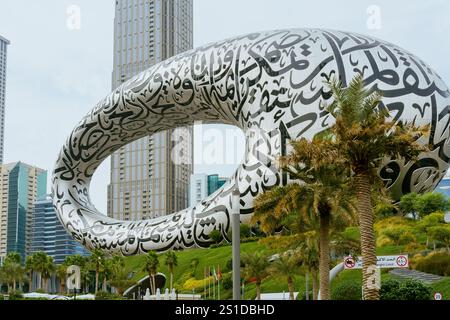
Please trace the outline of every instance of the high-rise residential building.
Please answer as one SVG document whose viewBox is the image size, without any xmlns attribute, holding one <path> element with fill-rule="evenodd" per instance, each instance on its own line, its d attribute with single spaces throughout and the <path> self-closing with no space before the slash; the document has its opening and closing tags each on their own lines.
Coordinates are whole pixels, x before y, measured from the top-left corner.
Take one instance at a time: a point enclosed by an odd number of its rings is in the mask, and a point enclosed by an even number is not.
<svg viewBox="0 0 450 320">
<path fill-rule="evenodd" d="M 190 126 L 183 136 L 183 157 L 175 164 L 171 158 L 172 147 L 180 141 L 173 141 L 172 130 L 159 133 L 135 141 L 121 148 L 111 156 L 111 179 L 108 189 L 108 216 L 122 220 L 145 219 L 165 215 L 188 207 L 189 179 L 193 169 L 193 142 L 192 138 L 193 130 Z M 116 88 L 133 76 L 174 55 L 193 48 L 193 5 L 192 0 L 116 0 L 115 4 L 114 37 L 114 66 L 112 76 L 112 88 Z"/>
<path fill-rule="evenodd" d="M 30 252 L 31 246 L 32 222 L 32 217 L 34 202 L 39 198 L 46 194 L 47 174 L 45 170 L 20 162 L 0 165 L 0 207 L 1 211 L 0 216 L 0 257 L 4 257 L 8 252 L 16 252 L 20 254 L 24 262 L 25 256 Z"/>
<path fill-rule="evenodd" d="M 203 174 L 192 174 L 190 180 L 190 195 L 189 206 L 193 206 L 195 205 L 207 196 L 208 196 L 215 192 L 227 182 L 229 181 L 229 178 L 220 177 L 216 174 L 211 175 Z"/>
<path fill-rule="evenodd" d="M 0 164 L 4 163 L 3 162 L 4 135 L 4 127 L 5 107 L 6 85 L 6 77 L 7 55 L 7 46 L 11 43 L 0 35 Z"/>
<path fill-rule="evenodd" d="M 448 197 L 450 197 L 450 177 L 446 176 L 447 177 L 444 177 L 436 187 L 435 191 L 443 194 Z"/>
<path fill-rule="evenodd" d="M 77 254 L 86 256 L 90 253 L 79 243 L 74 240 L 68 233 L 59 220 L 53 206 L 52 199 L 48 194 L 43 197 L 38 199 L 34 204 L 32 222 L 31 253 L 40 252 L 44 252 L 53 258 L 54 262 L 57 264 L 62 264 L 67 256 Z"/>
</svg>

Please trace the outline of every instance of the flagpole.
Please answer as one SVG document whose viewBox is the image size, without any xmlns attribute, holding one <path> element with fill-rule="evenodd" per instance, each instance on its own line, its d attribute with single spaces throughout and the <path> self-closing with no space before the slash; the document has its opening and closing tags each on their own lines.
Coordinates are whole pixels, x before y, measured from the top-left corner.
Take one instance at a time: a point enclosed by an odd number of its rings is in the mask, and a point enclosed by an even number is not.
<svg viewBox="0 0 450 320">
<path fill-rule="evenodd" d="M 208 266 L 208 299 L 212 298 L 211 297 L 210 284 L 210 279 L 211 275 L 210 266 Z"/>
<path fill-rule="evenodd" d="M 216 267 L 213 266 L 213 300 L 216 300 Z"/>
<path fill-rule="evenodd" d="M 206 292 L 207 294 L 206 285 L 206 264 L 204 267 L 204 282 L 203 280 L 204 286 L 204 296 L 206 299 Z"/>
<path fill-rule="evenodd" d="M 218 300 L 220 300 L 220 284 L 221 276 L 220 269 L 220 265 L 218 265 Z"/>
</svg>

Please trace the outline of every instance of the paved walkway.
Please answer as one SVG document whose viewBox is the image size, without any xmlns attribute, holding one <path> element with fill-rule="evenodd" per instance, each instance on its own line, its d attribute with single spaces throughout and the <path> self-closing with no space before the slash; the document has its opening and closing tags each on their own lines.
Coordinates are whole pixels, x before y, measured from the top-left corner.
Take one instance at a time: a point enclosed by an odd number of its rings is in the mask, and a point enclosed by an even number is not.
<svg viewBox="0 0 450 320">
<path fill-rule="evenodd" d="M 422 272 L 414 270 L 404 269 L 394 269 L 389 272 L 392 276 L 403 279 L 412 279 L 420 281 L 424 283 L 429 284 L 442 280 L 444 277 L 432 274 Z"/>
</svg>

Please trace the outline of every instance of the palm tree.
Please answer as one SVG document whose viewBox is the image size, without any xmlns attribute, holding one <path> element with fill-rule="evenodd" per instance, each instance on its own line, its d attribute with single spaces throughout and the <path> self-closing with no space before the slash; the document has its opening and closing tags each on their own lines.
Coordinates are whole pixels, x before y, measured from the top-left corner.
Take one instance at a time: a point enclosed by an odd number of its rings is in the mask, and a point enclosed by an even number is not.
<svg viewBox="0 0 450 320">
<path fill-rule="evenodd" d="M 19 253 L 15 252 L 9 252 L 6 256 L 4 260 L 4 263 L 16 263 L 21 264 L 21 255 Z"/>
<path fill-rule="evenodd" d="M 8 292 L 14 291 L 17 287 L 17 283 L 23 281 L 24 277 L 24 272 L 25 274 L 23 267 L 18 263 L 13 260 L 9 260 L 11 261 L 5 261 L 1 269 L 2 276 L 2 280 L 6 282 L 8 286 Z"/>
<path fill-rule="evenodd" d="M 291 179 L 301 181 L 286 186 L 276 187 L 258 197 L 256 201 L 253 221 L 263 218 L 262 229 L 273 228 L 277 223 L 277 219 L 284 221 L 292 214 L 296 215 L 295 223 L 297 228 L 309 230 L 319 229 L 319 241 L 320 257 L 319 261 L 320 287 L 322 299 L 326 300 L 330 298 L 329 291 L 330 252 L 329 244 L 330 230 L 332 219 L 341 220 L 348 222 L 352 221 L 354 211 L 348 183 L 348 170 L 343 160 L 335 156 L 336 151 L 332 149 L 333 145 L 321 135 L 317 135 L 311 142 L 303 138 L 297 141 L 292 142 L 293 152 L 287 156 L 280 159 L 282 169 L 289 173 Z"/>
<path fill-rule="evenodd" d="M 171 250 L 167 252 L 166 255 L 165 265 L 167 265 L 169 273 L 170 273 L 170 291 L 172 291 L 173 285 L 173 275 L 174 267 L 176 267 L 178 265 L 176 253 L 172 250 Z"/>
<path fill-rule="evenodd" d="M 6 256 L 4 260 L 3 267 L 4 275 L 5 279 L 9 280 L 9 283 L 13 286 L 13 290 L 16 290 L 17 282 L 20 284 L 24 277 L 24 270 L 21 265 L 21 257 L 19 253 L 15 252 L 9 252 Z"/>
<path fill-rule="evenodd" d="M 291 253 L 286 252 L 282 254 L 281 253 L 278 259 L 272 262 L 270 270 L 271 270 L 273 274 L 282 276 L 286 277 L 290 296 L 290 300 L 294 300 L 294 278 L 299 272 L 298 263 L 299 265 L 299 257 Z"/>
<path fill-rule="evenodd" d="M 317 231 L 313 230 L 301 234 L 302 238 L 301 242 L 297 247 L 295 251 L 299 256 L 301 260 L 303 265 L 306 269 L 308 274 L 311 274 L 312 284 L 313 300 L 317 300 L 318 296 L 319 286 L 318 276 L 319 264 L 319 244 Z"/>
<path fill-rule="evenodd" d="M 32 259 L 34 267 L 37 273 L 38 272 L 40 276 L 40 280 L 38 284 L 38 289 L 42 289 L 43 287 L 43 280 L 44 278 L 43 271 L 46 267 L 47 261 L 47 254 L 43 252 L 37 252 L 33 254 Z"/>
<path fill-rule="evenodd" d="M 25 267 L 25 271 L 28 275 L 29 288 L 29 292 L 33 291 L 32 290 L 32 283 L 34 267 L 34 262 L 32 254 L 31 256 L 26 256 Z"/>
<path fill-rule="evenodd" d="M 119 269 L 115 269 L 111 274 L 110 280 L 109 281 L 110 285 L 116 289 L 118 295 L 123 296 L 123 294 L 127 289 L 135 284 L 135 281 L 134 281 L 129 278 L 129 274 L 125 269 L 121 268 Z"/>
<path fill-rule="evenodd" d="M 99 280 L 99 276 L 101 269 L 103 266 L 105 260 L 105 256 L 103 252 L 102 251 L 98 249 L 94 249 L 91 253 L 89 260 L 95 271 L 95 293 L 99 292 L 98 291 Z"/>
<path fill-rule="evenodd" d="M 153 295 L 157 294 L 156 293 L 156 289 L 155 276 L 157 272 L 157 269 L 159 265 L 159 261 L 158 256 L 154 251 L 149 251 L 145 257 L 145 260 L 143 270 L 144 271 L 148 272 L 150 284 L 150 287 Z"/>
<path fill-rule="evenodd" d="M 63 264 L 56 266 L 56 274 L 59 280 L 60 288 L 59 292 L 62 294 L 65 293 L 66 290 L 65 290 L 67 275 L 67 266 Z"/>
<path fill-rule="evenodd" d="M 85 257 L 81 255 L 70 255 L 72 256 L 67 256 L 64 262 L 64 265 L 68 266 L 75 265 L 80 267 L 81 278 L 83 285 L 84 291 L 87 292 L 89 291 L 89 282 L 90 274 L 89 261 L 89 257 Z"/>
<path fill-rule="evenodd" d="M 416 141 L 429 131 L 428 127 L 417 128 L 412 125 L 387 121 L 390 115 L 388 110 L 381 102 L 381 94 L 376 91 L 372 93 L 364 88 L 364 80 L 361 74 L 352 79 L 347 89 L 343 87 L 342 83 L 332 80 L 328 82 L 334 101 L 326 110 L 335 118 L 335 123 L 328 131 L 337 154 L 336 158 L 343 158 L 351 169 L 356 196 L 358 201 L 357 206 L 361 236 L 361 246 L 363 265 L 363 277 L 364 299 L 379 300 L 379 290 L 372 286 L 368 286 L 370 275 L 368 268 L 376 265 L 375 242 L 373 224 L 374 218 L 371 197 L 371 192 L 375 181 L 379 181 L 376 170 L 385 157 L 394 158 L 404 157 L 407 162 L 417 156 L 426 149 Z"/>
<path fill-rule="evenodd" d="M 266 278 L 269 274 L 269 267 L 270 263 L 267 255 L 265 255 L 261 250 L 256 252 L 243 254 L 242 259 L 244 264 L 243 271 L 243 276 L 247 279 L 255 279 L 256 291 L 256 299 L 260 301 L 261 287 L 262 280 Z"/>
</svg>

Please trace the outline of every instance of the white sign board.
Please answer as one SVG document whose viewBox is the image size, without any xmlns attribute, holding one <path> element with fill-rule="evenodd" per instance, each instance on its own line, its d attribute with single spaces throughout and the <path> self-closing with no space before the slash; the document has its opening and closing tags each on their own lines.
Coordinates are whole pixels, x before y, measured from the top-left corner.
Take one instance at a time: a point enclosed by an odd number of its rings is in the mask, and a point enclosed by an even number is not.
<svg viewBox="0 0 450 320">
<path fill-rule="evenodd" d="M 81 272 L 80 267 L 75 265 L 72 265 L 67 268 L 67 288 L 70 290 L 80 290 L 81 288 Z"/>
<path fill-rule="evenodd" d="M 409 262 L 408 255 L 390 255 L 388 256 L 377 256 L 377 268 L 409 268 Z M 360 257 L 356 258 L 352 257 L 345 257 L 344 260 L 344 269 L 362 269 L 362 258 Z"/>
</svg>

